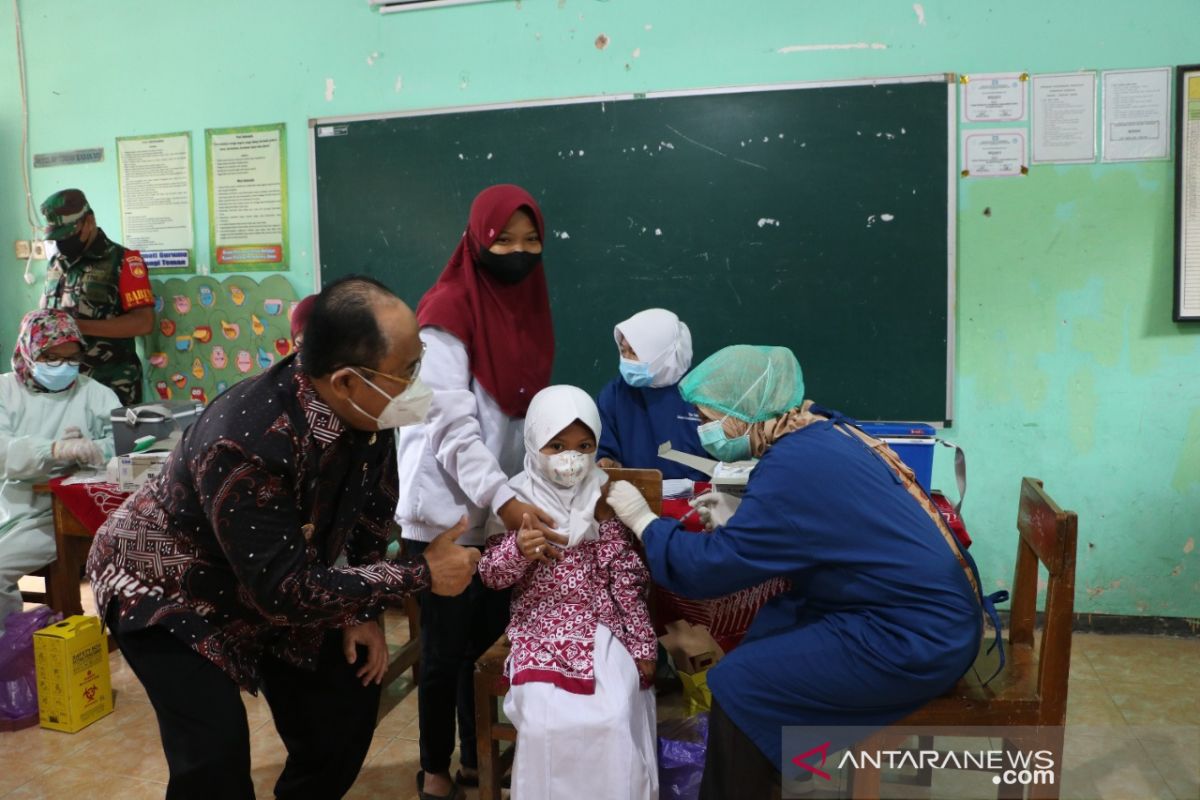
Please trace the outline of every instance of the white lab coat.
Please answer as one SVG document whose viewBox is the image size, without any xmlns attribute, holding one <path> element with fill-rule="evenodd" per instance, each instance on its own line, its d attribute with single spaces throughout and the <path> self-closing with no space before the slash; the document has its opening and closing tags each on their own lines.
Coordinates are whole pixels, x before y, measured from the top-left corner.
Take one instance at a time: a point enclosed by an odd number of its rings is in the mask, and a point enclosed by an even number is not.
<svg viewBox="0 0 1200 800">
<path fill-rule="evenodd" d="M 70 426 L 78 427 L 83 434 L 97 443 L 108 460 L 115 453 L 109 412 L 121 405 L 115 393 L 106 386 L 82 375 L 69 390 L 53 393 L 30 392 L 15 373 L 0 374 L 0 542 L 0 636 L 6 615 L 23 608 L 16 582 L 19 578 L 39 569 L 55 559 L 55 548 L 51 498 L 46 494 L 34 495 L 33 486 L 65 472 L 73 465 L 61 464 L 51 457 L 51 446 Z"/>
<path fill-rule="evenodd" d="M 456 524 L 461 516 L 468 516 L 468 531 L 458 540 L 462 545 L 484 545 L 484 527 L 490 515 L 515 496 L 506 481 L 522 470 L 525 448 L 523 440 L 524 419 L 507 416 L 488 392 L 473 379 L 467 347 L 456 336 L 438 327 L 424 327 L 419 334 L 426 347 L 420 378 L 434 393 L 426 423 L 399 429 L 396 436 L 399 478 L 399 500 L 395 517 L 405 539 L 429 542 L 440 533 Z"/>
</svg>

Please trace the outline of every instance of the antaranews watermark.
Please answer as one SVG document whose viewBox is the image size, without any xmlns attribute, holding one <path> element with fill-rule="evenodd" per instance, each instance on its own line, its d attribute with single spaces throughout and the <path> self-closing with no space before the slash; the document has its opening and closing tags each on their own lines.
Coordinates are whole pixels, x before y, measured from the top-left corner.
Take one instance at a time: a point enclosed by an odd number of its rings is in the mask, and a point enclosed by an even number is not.
<svg viewBox="0 0 1200 800">
<path fill-rule="evenodd" d="M 1051 750 L 1032 751 L 1020 749 L 997 750 L 993 749 L 925 750 L 904 749 L 884 750 L 860 750 L 850 749 L 843 752 L 837 769 L 844 770 L 847 766 L 857 769 L 871 767 L 878 770 L 944 770 L 948 769 L 993 772 L 992 783 L 997 784 L 1028 786 L 1033 785 L 1055 785 L 1057 773 L 1055 755 Z M 793 763 L 805 769 L 811 768 L 807 763 L 793 759 Z"/>
<path fill-rule="evenodd" d="M 883 729 L 851 727 L 784 727 L 782 761 L 783 797 L 798 797 L 817 790 L 822 797 L 851 797 L 865 784 L 878 780 L 882 799 L 903 792 L 900 786 L 931 785 L 937 773 L 947 771 L 967 771 L 986 774 L 993 785 L 1020 786 L 1055 786 L 1061 781 L 1063 728 L 992 727 L 940 729 L 895 726 Z"/>
</svg>

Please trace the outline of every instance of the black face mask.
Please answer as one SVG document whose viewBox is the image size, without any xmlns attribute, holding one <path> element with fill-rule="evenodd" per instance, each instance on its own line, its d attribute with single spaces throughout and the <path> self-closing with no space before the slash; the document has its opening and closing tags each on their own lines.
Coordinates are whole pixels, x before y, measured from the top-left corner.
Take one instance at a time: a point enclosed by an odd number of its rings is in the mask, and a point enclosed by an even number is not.
<svg viewBox="0 0 1200 800">
<path fill-rule="evenodd" d="M 59 253 L 65 257 L 68 261 L 75 261 L 85 252 L 86 247 L 82 239 L 81 232 L 78 231 L 69 237 L 60 240 L 56 240 L 56 247 Z"/>
<path fill-rule="evenodd" d="M 483 247 L 479 254 L 479 262 L 482 268 L 499 282 L 508 285 L 517 284 L 527 277 L 541 262 L 541 254 L 517 251 L 506 254 L 496 254 Z"/>
</svg>

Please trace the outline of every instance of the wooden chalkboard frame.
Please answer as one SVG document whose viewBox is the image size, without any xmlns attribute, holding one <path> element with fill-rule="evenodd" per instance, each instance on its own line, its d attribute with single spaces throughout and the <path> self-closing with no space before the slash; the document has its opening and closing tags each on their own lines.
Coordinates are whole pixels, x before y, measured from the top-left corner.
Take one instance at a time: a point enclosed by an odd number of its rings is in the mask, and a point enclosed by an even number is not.
<svg viewBox="0 0 1200 800">
<path fill-rule="evenodd" d="M 922 83 L 940 83 L 946 86 L 947 107 L 946 122 L 947 152 L 946 175 L 947 207 L 946 254 L 946 321 L 945 410 L 941 419 L 905 420 L 930 423 L 938 427 L 951 427 L 953 422 L 954 394 L 954 368 L 956 349 L 956 226 L 958 169 L 957 164 L 957 78 L 954 72 L 840 80 L 738 85 L 649 92 L 534 99 L 487 104 L 452 106 L 313 118 L 309 118 L 309 157 L 312 221 L 314 288 L 319 291 L 321 284 L 321 264 L 318 183 L 317 141 L 320 136 L 335 135 L 337 126 L 356 122 L 553 106 L 614 103 L 704 95 L 740 94 L 826 88 Z"/>
</svg>

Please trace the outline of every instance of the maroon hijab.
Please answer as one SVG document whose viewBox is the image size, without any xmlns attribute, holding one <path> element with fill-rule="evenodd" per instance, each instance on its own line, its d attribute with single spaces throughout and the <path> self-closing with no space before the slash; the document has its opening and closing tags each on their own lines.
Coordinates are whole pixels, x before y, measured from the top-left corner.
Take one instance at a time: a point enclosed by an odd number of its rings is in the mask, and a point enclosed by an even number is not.
<svg viewBox="0 0 1200 800">
<path fill-rule="evenodd" d="M 420 326 L 435 326 L 449 331 L 463 342 L 469 354 L 471 373 L 508 416 L 523 418 L 534 395 L 549 384 L 554 354 L 554 336 L 544 268 L 541 263 L 519 283 L 505 286 L 477 265 L 477 252 L 491 246 L 518 208 L 529 211 L 541 239 L 545 242 L 543 217 L 531 194 L 516 185 L 502 184 L 486 188 L 473 201 L 466 231 L 439 279 L 418 304 L 417 315 Z"/>
<path fill-rule="evenodd" d="M 294 342 L 298 336 L 302 336 L 316 299 L 317 294 L 310 294 L 298 302 L 291 313 L 290 325 L 291 337 Z"/>
</svg>

